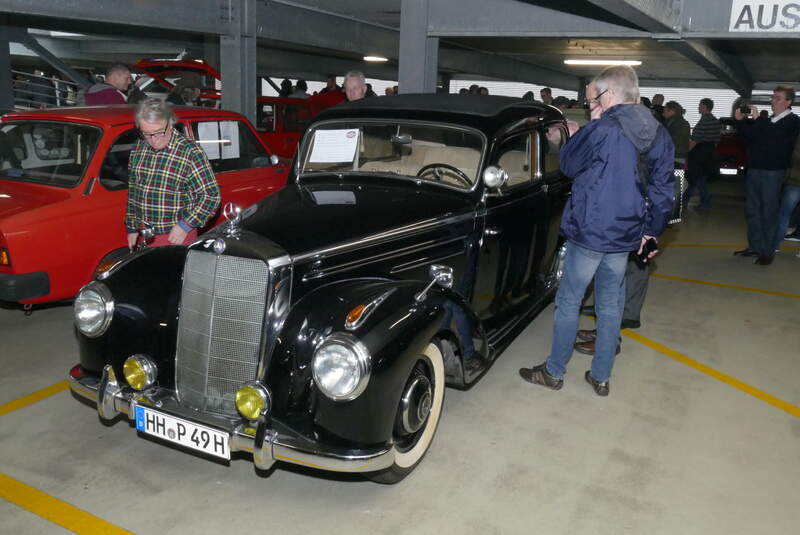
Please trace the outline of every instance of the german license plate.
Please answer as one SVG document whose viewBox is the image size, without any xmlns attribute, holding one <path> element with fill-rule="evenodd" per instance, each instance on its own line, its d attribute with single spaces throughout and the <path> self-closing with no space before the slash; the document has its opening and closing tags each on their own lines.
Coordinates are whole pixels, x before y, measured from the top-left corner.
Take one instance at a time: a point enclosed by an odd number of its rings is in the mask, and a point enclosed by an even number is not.
<svg viewBox="0 0 800 535">
<path fill-rule="evenodd" d="M 214 429 L 134 404 L 136 429 L 144 433 L 217 457 L 230 460 L 230 452 L 228 446 L 229 435 Z"/>
</svg>

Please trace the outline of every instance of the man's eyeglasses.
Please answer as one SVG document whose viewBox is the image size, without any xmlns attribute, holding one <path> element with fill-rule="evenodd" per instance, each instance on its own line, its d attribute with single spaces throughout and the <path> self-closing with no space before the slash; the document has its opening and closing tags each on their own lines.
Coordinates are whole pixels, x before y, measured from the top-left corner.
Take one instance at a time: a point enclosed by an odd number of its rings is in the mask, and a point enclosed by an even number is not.
<svg viewBox="0 0 800 535">
<path fill-rule="evenodd" d="M 607 89 L 603 91 L 596 95 L 596 97 L 589 99 L 587 99 L 586 103 L 587 105 L 594 104 L 599 104 L 599 98 L 609 90 Z"/>
<path fill-rule="evenodd" d="M 150 133 L 142 132 L 144 131 L 139 130 L 139 136 L 144 140 L 157 140 L 163 138 L 166 134 L 170 127 L 168 124 L 163 130 Z"/>
</svg>

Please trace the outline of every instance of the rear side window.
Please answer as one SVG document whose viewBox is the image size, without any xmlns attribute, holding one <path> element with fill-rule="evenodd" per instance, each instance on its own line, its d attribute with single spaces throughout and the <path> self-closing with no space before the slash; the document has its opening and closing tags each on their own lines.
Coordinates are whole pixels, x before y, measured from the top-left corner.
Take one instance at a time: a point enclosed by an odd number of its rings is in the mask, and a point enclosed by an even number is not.
<svg viewBox="0 0 800 535">
<path fill-rule="evenodd" d="M 205 151 L 215 173 L 222 173 L 237 170 L 264 167 L 270 165 L 269 155 L 246 124 L 241 121 L 231 120 L 233 121 L 200 121 L 192 124 L 193 135 Z"/>
<path fill-rule="evenodd" d="M 122 134 L 112 145 L 104 158 L 99 177 L 100 182 L 103 186 L 112 191 L 123 189 L 127 189 L 129 180 L 128 167 L 130 156 L 130 152 L 135 145 L 139 138 L 137 129 L 132 129 Z"/>
<path fill-rule="evenodd" d="M 93 155 L 101 135 L 99 128 L 73 123 L 60 122 L 14 121 L 0 126 L 0 180 L 11 180 L 53 185 L 63 187 L 73 187 L 81 181 L 88 163 Z"/>
</svg>

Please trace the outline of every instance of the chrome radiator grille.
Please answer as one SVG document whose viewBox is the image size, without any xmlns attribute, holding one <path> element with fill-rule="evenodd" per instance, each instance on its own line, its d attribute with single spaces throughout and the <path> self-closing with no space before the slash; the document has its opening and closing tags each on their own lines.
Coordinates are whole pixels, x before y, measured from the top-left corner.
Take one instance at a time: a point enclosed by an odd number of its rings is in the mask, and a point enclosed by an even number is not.
<svg viewBox="0 0 800 535">
<path fill-rule="evenodd" d="M 176 364 L 176 387 L 181 404 L 199 410 L 236 416 L 234 401 L 235 391 L 244 383 L 255 379 L 257 370 L 269 278 L 268 266 L 262 261 L 190 250 L 186 261 L 180 309 Z"/>
</svg>

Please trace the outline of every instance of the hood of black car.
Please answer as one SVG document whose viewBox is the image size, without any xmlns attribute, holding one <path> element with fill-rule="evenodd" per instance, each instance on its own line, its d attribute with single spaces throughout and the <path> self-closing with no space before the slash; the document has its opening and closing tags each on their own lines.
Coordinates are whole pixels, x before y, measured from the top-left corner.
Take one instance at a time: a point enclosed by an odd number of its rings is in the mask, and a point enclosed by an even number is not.
<svg viewBox="0 0 800 535">
<path fill-rule="evenodd" d="M 329 177 L 306 180 L 301 184 L 289 183 L 281 190 L 258 203 L 257 210 L 243 220 L 243 227 L 269 239 L 293 255 L 341 244 L 389 230 L 439 218 L 474 211 L 476 202 L 474 195 L 434 185 L 371 176 L 363 177 Z"/>
</svg>

